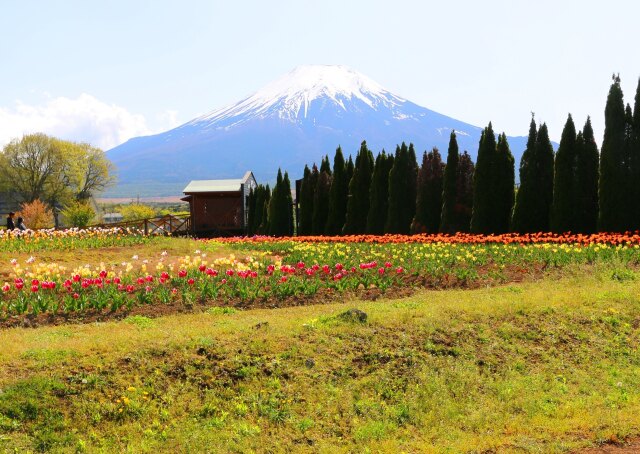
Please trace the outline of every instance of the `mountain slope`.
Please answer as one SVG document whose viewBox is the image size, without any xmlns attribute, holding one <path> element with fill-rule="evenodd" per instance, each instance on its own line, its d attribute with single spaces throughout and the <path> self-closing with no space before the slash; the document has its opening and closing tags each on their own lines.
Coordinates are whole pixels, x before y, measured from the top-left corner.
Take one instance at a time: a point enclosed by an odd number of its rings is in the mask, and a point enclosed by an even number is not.
<svg viewBox="0 0 640 454">
<path fill-rule="evenodd" d="M 173 195 L 191 179 L 234 178 L 251 169 L 260 183 L 274 180 L 278 167 L 288 170 L 294 179 L 300 176 L 305 163 L 319 162 L 324 153 L 332 156 L 336 146 L 341 145 L 346 154 L 355 154 L 362 140 L 366 140 L 371 149 L 393 151 L 399 142 L 413 142 L 419 153 L 434 146 L 446 153 L 450 130 L 456 129 L 460 150 L 467 150 L 475 157 L 481 129 L 422 107 L 389 92 L 367 77 L 347 67 L 311 65 L 297 68 L 240 102 L 199 117 L 172 130 L 152 136 L 134 138 L 108 151 L 107 155 L 118 168 L 120 190 L 132 186 L 152 188 L 153 194 L 138 190 L 139 195 Z M 517 163 L 526 143 L 526 136 L 508 139 Z"/>
</svg>

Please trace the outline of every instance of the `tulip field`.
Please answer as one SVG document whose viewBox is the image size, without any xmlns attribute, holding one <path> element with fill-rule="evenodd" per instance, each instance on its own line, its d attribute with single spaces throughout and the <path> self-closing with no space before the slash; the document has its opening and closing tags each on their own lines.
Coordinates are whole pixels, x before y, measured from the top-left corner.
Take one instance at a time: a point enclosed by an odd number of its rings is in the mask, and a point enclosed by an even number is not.
<svg viewBox="0 0 640 454">
<path fill-rule="evenodd" d="M 578 264 L 615 263 L 623 267 L 636 265 L 640 260 L 640 235 L 554 236 L 550 235 L 504 236 L 489 237 L 468 235 L 446 236 L 381 236 L 276 238 L 270 237 L 238 238 L 192 241 L 192 253 L 177 256 L 150 248 L 148 253 L 143 247 L 156 241 L 138 232 L 99 229 L 95 230 L 44 231 L 12 236 L 0 236 L 0 250 L 5 258 L 5 280 L 1 286 L 0 316 L 7 323 L 16 322 L 20 316 L 71 314 L 115 314 L 142 306 L 158 306 L 231 305 L 249 307 L 253 304 L 277 306 L 283 302 L 334 299 L 337 294 L 365 292 L 376 295 L 417 287 L 474 287 L 481 283 L 496 284 L 533 277 L 540 272 Z M 125 252 L 134 245 L 143 246 L 140 254 L 124 255 L 116 262 L 91 263 L 91 251 L 116 247 Z M 65 264 L 38 258 L 38 252 L 56 250 L 86 256 L 86 263 L 71 268 Z M 228 254 L 219 254 L 221 248 L 234 250 Z M 22 260 L 12 257 L 21 252 Z"/>
<path fill-rule="evenodd" d="M 588 449 L 640 448 L 640 393 L 640 237 L 637 233 L 581 235 L 405 235 L 277 238 L 269 237 L 197 239 L 147 236 L 136 230 L 102 229 L 0 233 L 0 452 L 513 452 L 592 453 Z"/>
<path fill-rule="evenodd" d="M 138 232 L 90 230 L 64 232 L 48 231 L 0 239 L 0 250 L 6 253 L 22 252 L 35 253 L 22 261 L 12 257 L 6 261 L 10 264 L 9 279 L 1 286 L 0 314 L 3 318 L 25 315 L 94 312 L 116 312 L 143 305 L 192 304 L 249 304 L 254 301 L 276 301 L 290 298 L 373 289 L 381 291 L 424 283 L 430 286 L 471 285 L 477 281 L 490 279 L 494 282 L 506 282 L 518 275 L 526 276 L 536 269 L 605 262 L 634 265 L 640 261 L 640 237 L 633 235 L 578 237 L 533 236 L 521 237 L 508 236 L 491 238 L 465 235 L 449 237 L 413 236 L 302 238 L 264 238 L 194 241 L 192 254 L 174 257 L 164 251 L 141 256 L 135 254 L 115 263 L 90 263 L 90 250 L 112 247 L 124 248 L 154 241 Z M 70 269 L 63 264 L 38 260 L 37 251 L 53 249 L 86 253 L 88 263 Z M 237 251 L 226 256 L 209 256 L 221 245 L 230 246 Z"/>
</svg>

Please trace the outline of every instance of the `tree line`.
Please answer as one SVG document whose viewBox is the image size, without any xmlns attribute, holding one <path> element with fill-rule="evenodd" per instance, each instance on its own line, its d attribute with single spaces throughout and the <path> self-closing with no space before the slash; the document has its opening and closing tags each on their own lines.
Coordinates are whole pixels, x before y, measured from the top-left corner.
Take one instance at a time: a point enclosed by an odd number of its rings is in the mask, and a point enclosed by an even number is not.
<svg viewBox="0 0 640 454">
<path fill-rule="evenodd" d="M 606 103 L 604 140 L 599 153 L 589 117 L 578 132 L 570 113 L 565 124 L 558 149 L 554 152 L 545 123 L 537 125 L 532 116 L 526 147 L 519 166 L 520 186 L 515 185 L 515 164 L 505 132 L 496 137 L 491 123 L 481 132 L 476 164 L 467 152 L 459 153 L 455 131 L 451 132 L 445 164 L 437 147 L 424 153 L 419 167 L 413 143 L 397 145 L 394 155 L 383 150 L 375 157 L 364 140 L 353 163 L 351 155 L 347 162 L 340 147 L 336 149 L 332 167 L 326 155 L 319 166 L 305 166 L 297 203 L 297 235 L 446 233 L 465 232 L 484 234 L 552 232 L 593 233 L 599 231 L 618 232 L 640 230 L 640 81 L 636 92 L 634 108 L 624 102 L 619 76 L 614 76 Z M 261 185 L 249 195 L 249 234 L 290 235 L 294 234 L 294 214 L 289 177 L 279 170 L 275 189 Z"/>
</svg>

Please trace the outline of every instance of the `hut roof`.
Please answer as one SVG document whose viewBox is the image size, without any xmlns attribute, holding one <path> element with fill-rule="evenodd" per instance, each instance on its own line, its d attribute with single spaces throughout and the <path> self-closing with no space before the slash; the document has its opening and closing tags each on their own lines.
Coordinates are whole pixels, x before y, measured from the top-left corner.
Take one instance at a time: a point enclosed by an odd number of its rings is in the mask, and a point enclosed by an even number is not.
<svg viewBox="0 0 640 454">
<path fill-rule="evenodd" d="M 184 188 L 183 193 L 187 194 L 190 193 L 217 192 L 232 192 L 241 190 L 241 185 L 247 182 L 249 178 L 253 177 L 252 172 L 248 171 L 242 178 L 236 179 L 203 180 L 193 180 Z"/>
</svg>

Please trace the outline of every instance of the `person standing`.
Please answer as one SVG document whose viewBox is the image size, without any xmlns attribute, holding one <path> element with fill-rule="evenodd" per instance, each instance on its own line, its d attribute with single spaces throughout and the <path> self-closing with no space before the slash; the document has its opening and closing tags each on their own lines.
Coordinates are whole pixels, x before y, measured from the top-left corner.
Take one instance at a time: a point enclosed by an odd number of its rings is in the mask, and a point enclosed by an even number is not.
<svg viewBox="0 0 640 454">
<path fill-rule="evenodd" d="M 10 212 L 7 218 L 7 222 L 6 224 L 7 230 L 11 230 L 15 229 L 15 225 L 13 219 L 13 218 L 15 214 L 14 212 Z"/>
<path fill-rule="evenodd" d="M 24 223 L 24 221 L 22 217 L 18 217 L 17 219 L 16 228 L 21 231 L 23 231 L 27 230 L 27 228 Z"/>
</svg>

